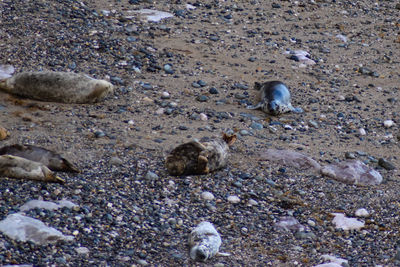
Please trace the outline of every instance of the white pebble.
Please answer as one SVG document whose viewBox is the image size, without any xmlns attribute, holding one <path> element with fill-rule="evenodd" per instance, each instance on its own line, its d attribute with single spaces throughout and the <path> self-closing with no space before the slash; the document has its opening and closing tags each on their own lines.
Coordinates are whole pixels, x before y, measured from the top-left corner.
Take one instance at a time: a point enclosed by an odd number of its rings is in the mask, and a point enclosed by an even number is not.
<svg viewBox="0 0 400 267">
<path fill-rule="evenodd" d="M 307 221 L 308 225 L 312 226 L 312 227 L 316 225 L 316 223 L 312 220 L 311 219 Z"/>
<path fill-rule="evenodd" d="M 201 197 L 202 199 L 207 200 L 213 200 L 214 198 L 214 196 L 211 192 L 205 191 L 203 193 L 202 191 Z"/>
<path fill-rule="evenodd" d="M 230 196 L 227 198 L 228 202 L 235 204 L 240 202 L 240 198 L 236 196 Z"/>
<path fill-rule="evenodd" d="M 165 111 L 164 108 L 161 108 L 157 109 L 155 113 L 158 115 L 162 115 L 164 112 Z"/>
<path fill-rule="evenodd" d="M 384 126 L 387 128 L 389 128 L 393 126 L 394 124 L 395 123 L 391 120 L 387 120 L 385 121 L 384 122 Z"/>
<path fill-rule="evenodd" d="M 89 253 L 89 249 L 86 247 L 79 247 L 75 249 L 78 254 L 85 254 Z"/>
<path fill-rule="evenodd" d="M 248 205 L 250 206 L 254 206 L 258 205 L 258 202 L 256 200 L 250 199 L 249 198 Z"/>
<path fill-rule="evenodd" d="M 364 128 L 360 128 L 359 131 L 360 135 L 364 136 L 365 134 L 366 136 L 366 132 Z"/>
<path fill-rule="evenodd" d="M 134 121 L 133 120 L 129 120 L 128 123 L 130 125 L 134 125 Z"/>
<path fill-rule="evenodd" d="M 365 217 L 369 216 L 369 212 L 365 209 L 363 208 L 361 208 L 357 210 L 356 209 L 355 216 L 360 217 Z"/>
<path fill-rule="evenodd" d="M 201 120 L 203 121 L 207 121 L 208 119 L 207 115 L 203 113 L 200 113 L 199 115 Z"/>
<path fill-rule="evenodd" d="M 162 92 L 162 97 L 165 98 L 169 98 L 170 96 L 171 95 L 167 92 Z"/>
</svg>

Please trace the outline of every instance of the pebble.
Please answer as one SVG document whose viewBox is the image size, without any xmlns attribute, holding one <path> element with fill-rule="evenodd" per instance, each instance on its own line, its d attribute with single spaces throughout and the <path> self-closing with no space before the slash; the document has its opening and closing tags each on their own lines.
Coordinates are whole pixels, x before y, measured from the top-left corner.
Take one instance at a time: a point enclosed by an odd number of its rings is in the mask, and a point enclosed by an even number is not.
<svg viewBox="0 0 400 267">
<path fill-rule="evenodd" d="M 232 195 L 230 197 L 229 195 L 227 199 L 228 201 L 229 202 L 235 204 L 239 203 L 240 202 L 240 198 L 238 196 Z"/>
<path fill-rule="evenodd" d="M 114 166 L 122 165 L 123 163 L 123 161 L 118 157 L 113 156 L 112 158 L 111 156 L 109 163 Z"/>
<path fill-rule="evenodd" d="M 346 158 L 349 159 L 355 159 L 356 157 L 354 153 L 350 152 L 346 152 L 345 155 Z"/>
<path fill-rule="evenodd" d="M 203 113 L 200 113 L 199 116 L 200 120 L 205 121 L 209 120 L 208 119 L 207 115 Z"/>
<path fill-rule="evenodd" d="M 211 87 L 209 90 L 209 93 L 212 94 L 219 94 L 219 92 L 215 87 Z"/>
<path fill-rule="evenodd" d="M 366 130 L 364 128 L 360 128 L 359 131 L 360 135 L 365 136 L 366 134 Z"/>
<path fill-rule="evenodd" d="M 215 198 L 213 194 L 211 192 L 205 191 L 203 193 L 202 191 L 201 197 L 202 199 L 207 200 L 213 200 Z"/>
<path fill-rule="evenodd" d="M 387 170 L 392 170 L 396 169 L 395 165 L 390 162 L 387 160 L 383 158 L 379 158 L 378 163 L 378 165 Z"/>
<path fill-rule="evenodd" d="M 167 92 L 162 92 L 161 98 L 164 99 L 169 99 L 170 98 L 170 94 Z"/>
<path fill-rule="evenodd" d="M 384 122 L 384 126 L 387 128 L 389 128 L 393 126 L 394 125 L 394 121 L 392 120 L 385 120 Z"/>
<path fill-rule="evenodd" d="M 200 102 L 207 102 L 209 100 L 208 96 L 204 95 L 200 95 L 196 97 L 196 100 Z"/>
<path fill-rule="evenodd" d="M 361 208 L 355 211 L 355 216 L 360 217 L 367 217 L 369 216 L 369 212 L 365 209 L 363 208 Z"/>
<path fill-rule="evenodd" d="M 89 249 L 86 247 L 77 247 L 79 248 L 75 248 L 75 251 L 79 254 L 87 254 L 89 253 Z"/>
<path fill-rule="evenodd" d="M 151 171 L 148 171 L 146 174 L 145 178 L 148 180 L 158 180 L 159 178 L 159 176 L 155 173 Z"/>
<path fill-rule="evenodd" d="M 239 133 L 241 134 L 239 135 L 246 136 L 250 135 L 250 132 L 244 129 L 242 131 L 241 129 Z"/>
<path fill-rule="evenodd" d="M 260 123 L 254 122 L 254 121 L 250 124 L 250 128 L 257 130 L 259 130 L 263 129 L 263 125 Z"/>
</svg>

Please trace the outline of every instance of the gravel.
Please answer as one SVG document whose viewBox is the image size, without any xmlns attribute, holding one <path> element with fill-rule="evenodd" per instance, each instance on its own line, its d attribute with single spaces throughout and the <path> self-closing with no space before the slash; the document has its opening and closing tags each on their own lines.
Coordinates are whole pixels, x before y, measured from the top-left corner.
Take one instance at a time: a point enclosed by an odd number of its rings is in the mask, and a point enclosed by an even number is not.
<svg viewBox="0 0 400 267">
<path fill-rule="evenodd" d="M 36 266 L 157 266 L 314 266 L 323 262 L 321 255 L 331 255 L 347 260 L 349 266 L 397 266 L 399 261 L 398 242 L 399 173 L 399 111 L 395 101 L 387 101 L 398 98 L 400 72 L 399 10 L 396 1 L 281 1 L 267 4 L 262 1 L 192 1 L 189 9 L 183 1 L 78 1 L 74 0 L 0 1 L 1 43 L 0 64 L 12 64 L 17 72 L 47 70 L 76 72 L 111 81 L 116 91 L 101 103 L 89 105 L 47 103 L 17 98 L 0 92 L 0 124 L 2 131 L 1 145 L 32 144 L 56 151 L 77 165 L 81 173 L 56 173 L 67 182 L 62 185 L 1 178 L 0 220 L 4 219 L 30 200 L 59 201 L 66 199 L 77 205 L 49 211 L 38 208 L 27 211 L 26 215 L 75 238 L 39 246 L 31 242 L 15 241 L 0 232 L 0 265 L 30 264 Z M 212 138 L 229 131 L 237 133 L 239 138 L 231 148 L 227 167 L 214 173 L 184 177 L 169 176 L 164 166 L 165 156 L 177 145 L 193 139 Z M 307 170 L 259 160 L 259 154 L 270 148 L 300 151 L 323 165 L 356 158 L 379 172 L 384 179 L 380 185 L 362 187 L 344 184 Z M 258 92 L 252 89 L 254 81 L 281 80 L 290 87 L 293 106 L 304 108 L 304 112 L 272 117 L 259 110 L 246 110 L 246 104 L 258 102 Z M 230 257 L 214 257 L 205 264 L 193 262 L 188 255 L 187 236 L 200 221 L 211 221 L 222 237 L 221 251 L 229 253 Z M 340 213 L 351 219 L 359 208 L 367 210 L 369 215 L 360 219 L 366 224 L 361 230 L 347 231 L 334 228 L 332 213 Z M 173 13 L 174 17 L 155 22 L 142 21 L 133 10 L 149 8 Z M 277 230 L 272 227 L 284 217 L 292 217 L 308 230 Z M 299 61 L 289 59 L 290 51 L 297 56 Z"/>
</svg>

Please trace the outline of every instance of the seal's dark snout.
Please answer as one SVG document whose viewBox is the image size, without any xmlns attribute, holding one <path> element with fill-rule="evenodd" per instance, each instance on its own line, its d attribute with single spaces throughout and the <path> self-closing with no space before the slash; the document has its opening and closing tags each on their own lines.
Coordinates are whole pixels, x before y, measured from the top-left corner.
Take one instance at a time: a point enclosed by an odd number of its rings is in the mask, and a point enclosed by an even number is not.
<svg viewBox="0 0 400 267">
<path fill-rule="evenodd" d="M 203 250 L 199 249 L 198 249 L 196 253 L 196 256 L 197 260 L 201 261 L 205 261 L 207 259 L 207 255 L 205 254 Z"/>
</svg>

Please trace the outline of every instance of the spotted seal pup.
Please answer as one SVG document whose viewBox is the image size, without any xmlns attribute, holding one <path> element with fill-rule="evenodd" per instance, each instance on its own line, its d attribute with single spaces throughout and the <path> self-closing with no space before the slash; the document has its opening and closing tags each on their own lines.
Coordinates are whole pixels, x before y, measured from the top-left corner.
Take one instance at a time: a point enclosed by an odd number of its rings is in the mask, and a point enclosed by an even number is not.
<svg viewBox="0 0 400 267">
<path fill-rule="evenodd" d="M 65 181 L 61 178 L 54 174 L 51 170 L 41 163 L 29 160 L 21 157 L 10 155 L 0 155 L 0 177 L 4 177 L 20 179 L 27 179 L 47 182 L 51 182 L 64 183 Z"/>
<path fill-rule="evenodd" d="M 87 103 L 94 103 L 102 100 L 105 96 L 113 91 L 113 85 L 107 81 L 95 79 L 83 74 L 79 74 L 71 72 L 64 72 L 44 71 L 42 72 L 25 72 L 19 73 L 9 78 L 4 77 L 0 81 L 0 89 L 11 94 L 35 100 L 44 101 L 66 103 L 76 103 L 80 104 Z"/>
<path fill-rule="evenodd" d="M 201 174 L 206 174 L 226 166 L 229 148 L 236 140 L 236 135 L 231 135 L 231 136 L 224 134 L 222 138 L 212 139 L 207 141 L 201 142 L 194 140 L 190 142 L 182 144 L 173 149 L 170 154 L 166 158 L 165 165 L 169 173 L 176 176 L 182 175 Z"/>
<path fill-rule="evenodd" d="M 206 221 L 203 221 L 190 233 L 188 243 L 189 243 L 190 255 L 191 258 L 196 261 L 205 261 L 215 256 L 230 256 L 230 254 L 226 253 L 219 252 L 219 249 L 222 243 L 221 237 L 217 231 L 211 223 Z"/>
<path fill-rule="evenodd" d="M 253 105 L 246 107 L 249 109 L 257 109 L 261 108 L 264 112 L 273 115 L 279 115 L 284 113 L 291 112 L 302 113 L 304 109 L 298 108 L 294 108 L 291 104 L 291 98 L 290 93 L 287 86 L 283 83 L 279 81 L 269 81 L 264 83 L 260 83 L 256 82 L 254 88 L 260 91 L 261 97 L 261 101 L 253 107 Z"/>
<path fill-rule="evenodd" d="M 0 149 L 0 155 L 11 155 L 20 157 L 44 164 L 48 168 L 53 171 L 78 172 L 79 171 L 74 165 L 57 153 L 47 149 L 31 145 L 27 145 L 13 144 L 15 145 L 5 146 Z"/>
</svg>

